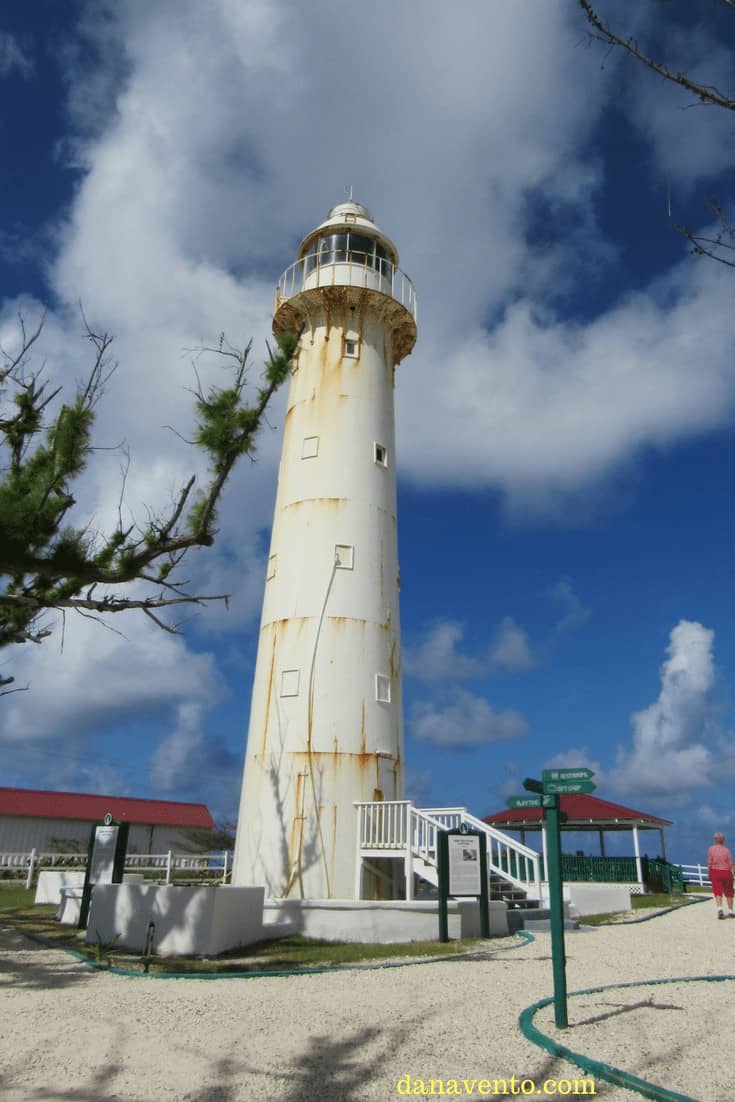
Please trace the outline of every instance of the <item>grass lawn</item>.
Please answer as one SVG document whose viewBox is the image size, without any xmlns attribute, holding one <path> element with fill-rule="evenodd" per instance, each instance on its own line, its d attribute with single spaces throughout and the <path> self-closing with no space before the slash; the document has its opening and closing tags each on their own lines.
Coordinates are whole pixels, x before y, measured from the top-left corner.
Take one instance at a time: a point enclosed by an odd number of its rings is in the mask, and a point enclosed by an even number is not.
<svg viewBox="0 0 735 1102">
<path fill-rule="evenodd" d="M 642 911 L 666 908 L 671 908 L 692 903 L 692 898 L 686 898 L 686 894 L 680 893 L 670 895 L 666 893 L 653 893 L 641 896 L 631 895 L 631 906 L 633 911 Z M 610 912 L 591 915 L 580 916 L 579 922 L 584 925 L 602 925 L 620 920 L 626 912 Z"/>
<path fill-rule="evenodd" d="M 443 943 L 436 941 L 413 942 L 387 945 L 321 941 L 295 936 L 273 941 L 262 942 L 209 959 L 172 957 L 151 959 L 150 972 L 248 972 L 275 971 L 415 957 L 429 957 L 456 954 L 487 947 L 487 943 L 477 939 L 467 939 Z M 108 946 L 85 945 L 83 933 L 74 927 L 61 925 L 55 920 L 56 906 L 37 906 L 33 905 L 34 889 L 0 886 L 0 923 L 53 941 L 61 948 L 71 948 L 95 961 L 109 961 L 117 967 L 140 971 L 143 967 L 142 955 Z M 506 939 L 492 939 L 499 943 Z"/>
</svg>

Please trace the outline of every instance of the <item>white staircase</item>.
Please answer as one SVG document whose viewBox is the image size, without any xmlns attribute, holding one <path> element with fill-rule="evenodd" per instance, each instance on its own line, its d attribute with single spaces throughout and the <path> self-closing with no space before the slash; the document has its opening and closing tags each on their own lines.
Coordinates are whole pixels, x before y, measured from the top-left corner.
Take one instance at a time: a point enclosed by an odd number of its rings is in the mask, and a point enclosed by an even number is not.
<svg viewBox="0 0 735 1102">
<path fill-rule="evenodd" d="M 419 878 L 436 887 L 438 883 L 437 860 L 437 837 L 439 831 L 459 828 L 463 824 L 470 830 L 482 833 L 486 836 L 491 898 L 502 898 L 515 905 L 536 903 L 542 898 L 539 855 L 533 850 L 467 812 L 466 808 L 440 808 L 418 809 L 409 801 L 386 801 L 355 804 L 358 812 L 355 899 L 362 899 L 364 871 L 369 871 L 383 882 L 394 884 L 397 878 L 386 872 L 385 861 L 402 862 L 406 900 L 414 898 L 414 877 Z"/>
</svg>

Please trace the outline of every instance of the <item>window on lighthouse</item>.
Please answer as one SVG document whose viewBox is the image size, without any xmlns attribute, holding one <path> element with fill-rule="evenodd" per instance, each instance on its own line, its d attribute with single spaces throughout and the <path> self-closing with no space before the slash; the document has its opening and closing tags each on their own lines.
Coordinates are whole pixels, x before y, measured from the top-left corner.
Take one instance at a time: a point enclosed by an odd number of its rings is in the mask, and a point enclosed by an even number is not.
<svg viewBox="0 0 735 1102">
<path fill-rule="evenodd" d="M 374 444 L 374 462 L 379 465 L 387 468 L 387 450 L 384 445 L 376 442 Z"/>
<path fill-rule="evenodd" d="M 302 450 L 302 459 L 317 457 L 319 446 L 319 436 L 311 436 L 303 439 Z"/>
<path fill-rule="evenodd" d="M 354 567 L 354 546 L 350 545 L 335 545 L 335 563 L 337 569 L 345 569 L 352 570 Z"/>
<path fill-rule="evenodd" d="M 281 676 L 281 697 L 294 697 L 299 695 L 299 685 L 300 673 L 299 669 L 293 669 L 289 670 L 283 670 Z"/>
<path fill-rule="evenodd" d="M 391 703 L 391 682 L 388 676 L 380 674 L 375 674 L 375 685 L 376 699 L 378 702 L 387 703 Z"/>
</svg>

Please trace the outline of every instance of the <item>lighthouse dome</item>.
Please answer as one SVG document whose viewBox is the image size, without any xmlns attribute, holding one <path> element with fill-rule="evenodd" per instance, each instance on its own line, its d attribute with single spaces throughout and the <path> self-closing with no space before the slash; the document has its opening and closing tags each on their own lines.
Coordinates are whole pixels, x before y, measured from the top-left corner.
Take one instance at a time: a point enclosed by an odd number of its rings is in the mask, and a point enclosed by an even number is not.
<svg viewBox="0 0 735 1102">
<path fill-rule="evenodd" d="M 300 259 L 318 249 L 327 247 L 327 243 L 331 242 L 333 248 L 344 250 L 349 248 L 346 235 L 351 234 L 353 239 L 352 252 L 370 252 L 374 249 L 370 242 L 377 244 L 378 254 L 397 267 L 399 261 L 397 251 L 392 241 L 376 225 L 369 209 L 351 198 L 334 206 L 329 212 L 327 219 L 308 234 L 301 244 L 298 254 Z"/>
<path fill-rule="evenodd" d="M 337 219 L 346 214 L 353 214 L 363 219 L 374 223 L 374 217 L 367 207 L 353 200 L 349 200 L 336 205 L 329 211 L 328 220 Z"/>
</svg>

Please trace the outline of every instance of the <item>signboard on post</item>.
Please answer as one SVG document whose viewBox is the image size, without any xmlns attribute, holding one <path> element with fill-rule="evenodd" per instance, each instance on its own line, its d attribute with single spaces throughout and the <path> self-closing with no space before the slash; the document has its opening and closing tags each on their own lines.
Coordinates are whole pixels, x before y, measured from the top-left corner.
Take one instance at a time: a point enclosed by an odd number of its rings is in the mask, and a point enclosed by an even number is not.
<svg viewBox="0 0 735 1102">
<path fill-rule="evenodd" d="M 113 875 L 116 847 L 119 831 L 119 825 L 105 824 L 96 826 L 94 836 L 89 874 L 89 879 L 92 884 L 113 882 Z"/>
<path fill-rule="evenodd" d="M 458 830 L 437 830 L 437 863 L 439 898 L 439 941 L 449 942 L 448 925 L 448 896 L 479 896 L 481 937 L 490 937 L 487 847 L 485 835 L 470 830 L 463 824 Z"/>
<path fill-rule="evenodd" d="M 448 839 L 448 854 L 449 894 L 453 896 L 480 896 L 482 892 L 482 874 L 480 856 L 480 836 L 473 834 L 449 834 Z"/>
<path fill-rule="evenodd" d="M 511 797 L 506 800 L 506 806 L 511 809 L 532 809 L 542 807 L 542 797 L 538 796 L 530 796 L 526 797 L 520 796 L 515 797 Z"/>
<path fill-rule="evenodd" d="M 594 775 L 593 771 L 587 768 L 566 768 L 564 769 L 550 769 L 542 771 L 542 782 L 545 788 L 549 782 L 562 782 L 589 781 Z"/>
<path fill-rule="evenodd" d="M 589 781 L 575 782 L 562 782 L 544 781 L 544 792 L 547 794 L 564 795 L 569 794 L 585 794 L 593 792 L 596 788 L 595 784 Z"/>
<path fill-rule="evenodd" d="M 103 822 L 94 824 L 91 831 L 86 870 L 78 925 L 78 929 L 86 928 L 92 891 L 96 883 L 122 883 L 129 831 L 129 823 L 114 822 L 109 812 Z"/>
</svg>

